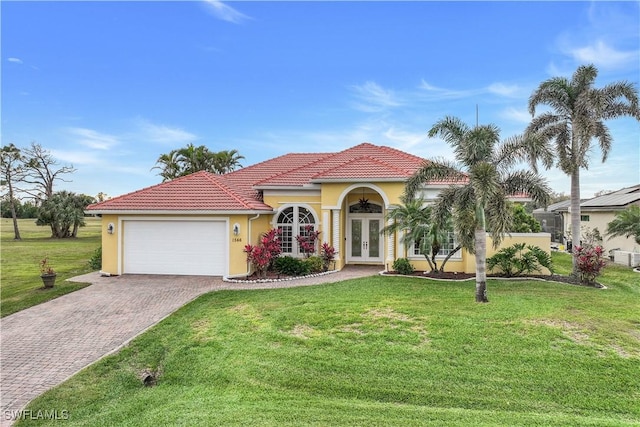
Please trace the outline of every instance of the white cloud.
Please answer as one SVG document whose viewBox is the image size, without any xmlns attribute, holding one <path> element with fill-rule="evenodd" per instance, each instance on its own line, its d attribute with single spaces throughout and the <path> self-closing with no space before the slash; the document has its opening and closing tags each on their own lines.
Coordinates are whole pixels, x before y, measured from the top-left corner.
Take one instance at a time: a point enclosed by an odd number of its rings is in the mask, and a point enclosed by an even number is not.
<svg viewBox="0 0 640 427">
<path fill-rule="evenodd" d="M 513 107 L 508 108 L 500 112 L 500 117 L 504 119 L 514 121 L 520 123 L 528 124 L 531 122 L 532 118 L 527 109 L 517 109 Z"/>
<path fill-rule="evenodd" d="M 177 127 L 169 127 L 161 124 L 159 125 L 144 119 L 137 119 L 136 123 L 139 129 L 135 136 L 136 138 L 154 143 L 169 144 L 180 146 L 197 140 L 199 138 L 196 135 Z"/>
<path fill-rule="evenodd" d="M 23 61 L 21 59 L 14 57 L 10 57 L 6 59 L 10 62 L 19 64 L 23 64 Z"/>
<path fill-rule="evenodd" d="M 515 97 L 520 96 L 522 91 L 520 87 L 516 85 L 510 85 L 503 83 L 493 83 L 486 88 L 491 93 L 507 97 Z"/>
<path fill-rule="evenodd" d="M 464 98 L 480 94 L 487 91 L 484 89 L 456 90 L 438 87 L 432 85 L 422 79 L 418 88 L 422 90 L 421 96 L 427 95 L 425 96 L 431 100 L 456 99 Z"/>
<path fill-rule="evenodd" d="M 605 68 L 618 68 L 638 59 L 638 51 L 623 51 L 617 50 L 609 46 L 602 40 L 598 40 L 594 43 L 586 46 L 570 49 L 567 53 L 573 57 L 577 62 L 584 63 L 592 63 L 598 67 Z"/>
<path fill-rule="evenodd" d="M 238 24 L 244 21 L 252 18 L 225 4 L 218 0 L 204 0 L 207 10 L 213 15 L 217 18 L 225 21 Z"/>
<path fill-rule="evenodd" d="M 51 151 L 53 157 L 61 161 L 66 164 L 68 163 L 74 165 L 97 165 L 102 164 L 103 160 L 100 154 L 101 153 L 76 150 L 59 150 L 55 149 Z"/>
<path fill-rule="evenodd" d="M 385 89 L 373 81 L 368 81 L 361 85 L 355 85 L 351 87 L 359 101 L 354 104 L 354 107 L 359 110 L 366 112 L 380 112 L 390 108 L 402 105 L 393 91 Z"/>
<path fill-rule="evenodd" d="M 593 1 L 588 4 L 584 20 L 580 16 L 576 22 L 558 35 L 555 44 L 555 51 L 560 54 L 548 68 L 549 75 L 565 75 L 573 72 L 577 65 L 592 63 L 602 70 L 630 71 L 637 74 L 637 65 L 640 60 L 640 50 L 638 46 L 638 12 L 640 11 L 638 2 L 603 2 Z M 568 69 L 572 70 L 569 72 L 561 72 Z"/>
<path fill-rule="evenodd" d="M 98 132 L 94 130 L 85 128 L 73 127 L 71 128 L 67 128 L 67 131 L 78 138 L 77 143 L 93 149 L 102 150 L 108 150 L 121 143 L 120 142 L 119 138 L 115 136 Z"/>
<path fill-rule="evenodd" d="M 424 89 L 425 90 L 430 91 L 441 92 L 446 90 L 432 85 L 427 82 L 423 79 L 421 79 L 421 83 L 419 86 L 420 89 Z"/>
</svg>

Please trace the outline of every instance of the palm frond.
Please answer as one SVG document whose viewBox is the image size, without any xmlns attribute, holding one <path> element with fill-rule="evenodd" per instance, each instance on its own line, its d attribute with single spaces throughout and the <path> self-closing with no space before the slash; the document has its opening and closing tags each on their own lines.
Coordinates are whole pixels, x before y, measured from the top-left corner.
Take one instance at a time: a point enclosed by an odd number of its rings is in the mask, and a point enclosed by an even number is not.
<svg viewBox="0 0 640 427">
<path fill-rule="evenodd" d="M 475 254 L 475 231 L 477 223 L 474 208 L 463 208 L 459 207 L 455 209 L 454 208 L 452 216 L 454 224 L 454 230 L 456 238 L 460 245 L 472 254 Z"/>
<path fill-rule="evenodd" d="M 560 114 L 568 112 L 571 101 L 570 92 L 571 92 L 570 83 L 566 78 L 560 77 L 555 77 L 542 82 L 539 86 L 532 94 L 529 99 L 528 108 L 529 112 L 533 117 L 535 114 L 535 110 L 538 105 L 547 105 Z"/>
<path fill-rule="evenodd" d="M 489 199 L 486 208 L 486 219 L 487 231 L 492 234 L 492 244 L 494 248 L 497 248 L 500 244 L 505 234 L 511 229 L 513 222 L 513 211 L 510 203 L 507 198 L 507 194 L 503 191 L 500 191 Z"/>
<path fill-rule="evenodd" d="M 434 181 L 463 181 L 466 177 L 465 173 L 454 163 L 445 159 L 426 160 L 424 166 L 417 171 L 409 178 L 405 184 L 405 190 L 402 197 L 408 199 L 414 198 L 424 184 Z"/>
<path fill-rule="evenodd" d="M 454 152 L 456 156 L 465 166 L 470 167 L 480 162 L 488 162 L 492 159 L 495 146 L 499 143 L 499 135 L 500 129 L 496 126 L 491 124 L 487 125 L 477 126 L 468 132 L 463 142 L 455 147 Z"/>
<path fill-rule="evenodd" d="M 583 65 L 579 66 L 573 74 L 571 79 L 571 83 L 572 87 L 576 89 L 576 93 L 582 93 L 586 91 L 593 86 L 598 73 L 597 68 L 592 64 L 587 65 Z"/>
<path fill-rule="evenodd" d="M 514 195 L 512 194 L 524 193 L 530 196 L 537 204 L 545 206 L 550 202 L 550 196 L 551 190 L 546 179 L 531 171 L 527 170 L 522 170 L 520 171 L 513 171 L 504 178 L 502 185 L 507 194 Z"/>
<path fill-rule="evenodd" d="M 474 190 L 476 202 L 484 203 L 500 191 L 501 182 L 500 181 L 500 175 L 495 165 L 487 162 L 482 162 L 475 165 L 471 170 L 469 176 L 471 185 Z"/>
</svg>

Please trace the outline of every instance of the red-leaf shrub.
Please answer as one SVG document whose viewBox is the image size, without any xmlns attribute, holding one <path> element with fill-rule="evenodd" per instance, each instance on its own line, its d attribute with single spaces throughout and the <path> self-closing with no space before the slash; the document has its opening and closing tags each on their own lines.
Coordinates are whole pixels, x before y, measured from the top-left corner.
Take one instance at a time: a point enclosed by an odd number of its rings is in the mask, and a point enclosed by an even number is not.
<svg viewBox="0 0 640 427">
<path fill-rule="evenodd" d="M 301 251 L 305 256 L 306 259 L 316 252 L 316 247 L 318 238 L 320 234 L 320 231 L 314 231 L 314 225 L 305 225 L 303 234 L 296 236 L 296 239 L 299 245 Z"/>
<path fill-rule="evenodd" d="M 247 254 L 247 262 L 251 262 L 256 270 L 258 277 L 265 277 L 267 271 L 276 257 L 281 253 L 280 238 L 280 230 L 272 229 L 261 236 L 258 245 L 246 244 L 243 251 Z"/>
<path fill-rule="evenodd" d="M 595 278 L 601 274 L 601 270 L 605 267 L 606 263 L 602 256 L 604 251 L 601 246 L 595 246 L 586 245 L 582 246 L 576 246 L 573 251 L 573 254 L 576 260 L 579 277 L 580 282 L 584 284 L 595 284 Z"/>
<path fill-rule="evenodd" d="M 320 255 L 323 261 L 323 268 L 326 272 L 328 270 L 330 263 L 334 260 L 335 254 L 335 248 L 330 245 L 327 243 L 323 243 L 321 248 L 321 252 Z"/>
</svg>

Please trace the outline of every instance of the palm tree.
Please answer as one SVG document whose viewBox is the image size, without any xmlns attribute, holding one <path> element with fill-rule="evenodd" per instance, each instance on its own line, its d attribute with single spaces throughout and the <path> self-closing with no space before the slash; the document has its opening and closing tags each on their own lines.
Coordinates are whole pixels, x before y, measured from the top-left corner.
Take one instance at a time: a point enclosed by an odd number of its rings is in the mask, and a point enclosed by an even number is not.
<svg viewBox="0 0 640 427">
<path fill-rule="evenodd" d="M 630 116 L 640 120 L 640 111 L 638 107 L 638 93 L 633 84 L 624 81 L 611 83 L 601 88 L 595 88 L 594 84 L 598 71 L 594 65 L 579 66 L 570 80 L 563 77 L 555 77 L 542 82 L 529 98 L 528 109 L 533 118 L 527 129 L 528 133 L 536 134 L 546 146 L 540 153 L 544 165 L 548 168 L 554 164 L 552 153 L 556 154 L 558 167 L 571 178 L 571 226 L 573 248 L 580 245 L 580 169 L 588 167 L 592 140 L 596 139 L 602 153 L 602 162 L 606 162 L 611 146 L 612 138 L 604 121 L 624 116 Z M 535 116 L 536 106 L 547 105 L 551 110 Z M 573 262 L 574 276 L 577 266 L 575 256 Z M 535 157 L 532 164 L 535 169 Z"/>
<path fill-rule="evenodd" d="M 214 172 L 214 162 L 215 154 L 208 150 L 206 146 L 202 145 L 197 147 L 190 143 L 185 147 L 178 150 L 179 162 L 181 164 L 182 170 L 181 175 L 186 175 L 200 171 Z"/>
<path fill-rule="evenodd" d="M 179 155 L 178 150 L 173 150 L 168 153 L 160 155 L 156 162 L 156 166 L 151 169 L 160 169 L 159 175 L 163 178 L 163 182 L 171 180 L 181 176 L 182 170 L 179 159 L 180 159 Z"/>
<path fill-rule="evenodd" d="M 457 238 L 460 245 L 476 256 L 476 302 L 488 302 L 486 287 L 486 232 L 491 231 L 494 247 L 498 246 L 504 234 L 511 225 L 512 213 L 507 199 L 508 195 L 523 192 L 529 194 L 535 202 L 548 203 L 550 189 L 544 180 L 532 171 L 511 171 L 511 166 L 523 157 L 529 141 L 522 137 L 511 138 L 500 145 L 499 130 L 495 125 L 488 125 L 469 127 L 459 119 L 454 117 L 445 117 L 434 125 L 429 132 L 430 137 L 440 136 L 453 147 L 455 156 L 460 165 L 443 159 L 426 162 L 407 182 L 405 188 L 405 197 L 412 198 L 421 190 L 423 184 L 436 181 L 454 183 L 439 194 L 433 207 L 434 211 L 433 215 L 437 218 L 446 213 L 451 213 Z"/>
<path fill-rule="evenodd" d="M 439 268 L 438 267 L 436 258 L 443 244 L 448 238 L 448 233 L 452 226 L 451 222 L 447 215 L 436 219 L 432 212 L 432 208 L 426 205 L 423 199 L 407 199 L 403 197 L 400 201 L 404 202 L 394 209 L 389 210 L 386 219 L 393 222 L 381 230 L 381 234 L 401 232 L 400 243 L 404 243 L 407 247 L 413 244 L 419 245 L 420 251 L 425 257 L 432 272 L 443 272 L 446 263 L 461 247 L 459 246 L 449 253 Z"/>
<path fill-rule="evenodd" d="M 242 167 L 240 160 L 245 158 L 236 150 L 234 149 L 232 150 L 227 150 L 221 151 L 215 154 L 213 161 L 213 168 L 215 172 L 219 174 L 223 174 L 234 171 L 237 168 Z"/>
<path fill-rule="evenodd" d="M 613 237 L 633 237 L 636 243 L 640 246 L 640 206 L 636 205 L 631 205 L 624 210 L 616 214 L 615 219 L 608 223 L 606 233 L 609 237 L 609 239 Z"/>
</svg>

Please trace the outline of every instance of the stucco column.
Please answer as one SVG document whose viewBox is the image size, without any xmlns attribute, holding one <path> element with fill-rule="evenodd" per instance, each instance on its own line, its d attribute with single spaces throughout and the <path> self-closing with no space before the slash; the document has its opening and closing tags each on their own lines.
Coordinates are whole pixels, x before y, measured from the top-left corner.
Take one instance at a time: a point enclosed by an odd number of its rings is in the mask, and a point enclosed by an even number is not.
<svg viewBox="0 0 640 427">
<path fill-rule="evenodd" d="M 332 240 L 332 246 L 336 249 L 335 256 L 336 261 L 340 260 L 340 210 L 335 208 L 332 212 L 332 233 L 333 231 Z"/>
<path fill-rule="evenodd" d="M 322 214 L 322 228 L 324 232 L 322 234 L 322 243 L 329 243 L 330 241 L 329 228 L 329 212 L 327 211 L 323 211 Z"/>
<path fill-rule="evenodd" d="M 389 266 L 394 262 L 395 256 L 395 247 L 394 243 L 395 243 L 394 239 L 395 233 L 388 233 L 387 238 L 387 252 L 386 265 Z M 389 219 L 388 221 L 387 219 L 387 226 L 391 226 L 393 224 L 393 220 Z"/>
</svg>

